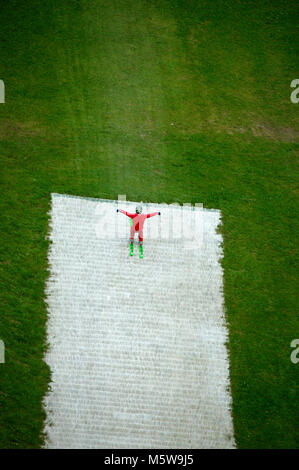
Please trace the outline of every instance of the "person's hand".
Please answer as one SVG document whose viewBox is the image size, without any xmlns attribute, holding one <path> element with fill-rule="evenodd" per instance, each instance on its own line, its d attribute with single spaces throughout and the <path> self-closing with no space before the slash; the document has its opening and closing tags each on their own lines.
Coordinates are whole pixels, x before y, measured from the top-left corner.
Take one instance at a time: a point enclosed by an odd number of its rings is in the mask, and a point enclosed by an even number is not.
<svg viewBox="0 0 299 470">
<path fill-rule="evenodd" d="M 161 212 L 158 212 L 158 215 L 161 215 Z"/>
</svg>

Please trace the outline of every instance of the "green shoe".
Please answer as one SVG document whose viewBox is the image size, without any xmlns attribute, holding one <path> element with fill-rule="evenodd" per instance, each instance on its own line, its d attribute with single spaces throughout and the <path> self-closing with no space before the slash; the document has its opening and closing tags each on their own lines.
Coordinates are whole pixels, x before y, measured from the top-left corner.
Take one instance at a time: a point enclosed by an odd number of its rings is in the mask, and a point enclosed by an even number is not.
<svg viewBox="0 0 299 470">
<path fill-rule="evenodd" d="M 130 256 L 133 256 L 134 252 L 134 243 L 131 242 L 130 245 Z"/>
<path fill-rule="evenodd" d="M 140 245 L 139 248 L 139 257 L 142 258 L 143 258 L 143 245 Z"/>
</svg>

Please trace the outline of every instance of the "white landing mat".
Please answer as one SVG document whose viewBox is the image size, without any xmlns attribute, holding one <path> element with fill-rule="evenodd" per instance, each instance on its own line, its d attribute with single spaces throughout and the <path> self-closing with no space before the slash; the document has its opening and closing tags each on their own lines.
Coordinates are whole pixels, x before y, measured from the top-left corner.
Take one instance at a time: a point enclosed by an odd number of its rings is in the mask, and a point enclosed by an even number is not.
<svg viewBox="0 0 299 470">
<path fill-rule="evenodd" d="M 143 204 L 144 212 L 161 211 L 161 215 L 146 220 L 144 234 L 144 258 L 139 260 L 137 243 L 134 256 L 129 256 L 129 218 L 115 211 L 117 207 L 133 212 L 136 203 L 92 199 L 53 194 L 51 211 L 49 263 L 50 273 L 46 291 L 48 307 L 47 337 L 50 347 L 45 359 L 52 372 L 51 389 L 43 401 L 47 415 L 45 429 L 47 436 L 45 448 L 101 448 L 105 449 L 164 448 L 170 449 L 235 448 L 231 409 L 228 354 L 226 349 L 227 331 L 225 323 L 222 287 L 221 248 L 222 237 L 217 231 L 221 215 L 219 211 L 162 204 Z"/>
</svg>

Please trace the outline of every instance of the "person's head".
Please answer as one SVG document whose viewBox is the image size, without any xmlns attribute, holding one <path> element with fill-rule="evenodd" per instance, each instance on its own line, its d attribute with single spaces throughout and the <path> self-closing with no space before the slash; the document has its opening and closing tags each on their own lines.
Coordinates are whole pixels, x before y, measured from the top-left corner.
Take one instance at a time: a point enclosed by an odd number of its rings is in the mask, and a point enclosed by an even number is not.
<svg viewBox="0 0 299 470">
<path fill-rule="evenodd" d="M 142 207 L 140 204 L 136 206 L 136 212 L 137 214 L 141 214 L 142 212 Z"/>
</svg>

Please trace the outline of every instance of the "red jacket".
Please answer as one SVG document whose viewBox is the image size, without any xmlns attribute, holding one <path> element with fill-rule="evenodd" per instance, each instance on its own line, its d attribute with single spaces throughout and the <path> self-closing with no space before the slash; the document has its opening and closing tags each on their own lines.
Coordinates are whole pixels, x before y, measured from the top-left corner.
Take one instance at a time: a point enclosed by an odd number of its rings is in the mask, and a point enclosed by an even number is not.
<svg viewBox="0 0 299 470">
<path fill-rule="evenodd" d="M 119 211 L 121 212 L 132 219 L 133 223 L 132 228 L 131 226 L 131 231 L 138 232 L 143 232 L 143 228 L 145 220 L 158 214 L 158 212 L 151 213 L 147 214 L 127 213 L 129 212 L 120 209 Z"/>
</svg>

